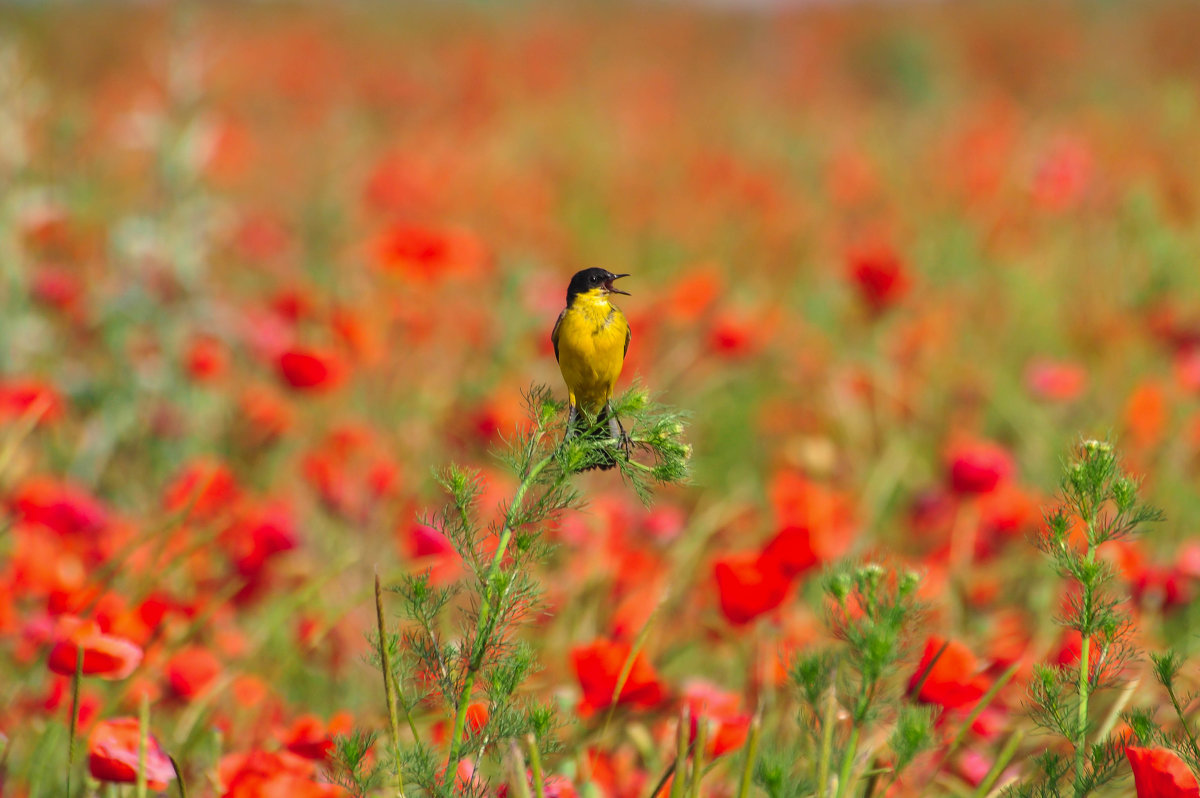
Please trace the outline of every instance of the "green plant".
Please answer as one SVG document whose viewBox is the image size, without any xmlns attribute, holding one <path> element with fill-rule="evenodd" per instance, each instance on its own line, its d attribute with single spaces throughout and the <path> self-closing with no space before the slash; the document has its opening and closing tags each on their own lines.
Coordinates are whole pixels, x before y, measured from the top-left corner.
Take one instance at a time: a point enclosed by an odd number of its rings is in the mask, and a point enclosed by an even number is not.
<svg viewBox="0 0 1200 798">
<path fill-rule="evenodd" d="M 1064 467 L 1058 503 L 1047 513 L 1044 531 L 1037 539 L 1038 548 L 1050 558 L 1058 575 L 1068 582 L 1064 613 L 1058 622 L 1079 635 L 1080 654 L 1076 662 L 1060 666 L 1038 665 L 1030 685 L 1030 712 L 1035 725 L 1066 740 L 1072 752 L 1070 758 L 1048 748 L 1035 757 L 1041 774 L 1035 780 L 1012 787 L 1009 794 L 1027 796 L 1087 795 L 1116 777 L 1123 762 L 1124 741 L 1108 737 L 1108 729 L 1093 730 L 1089 710 L 1095 692 L 1121 684 L 1128 664 L 1138 653 L 1129 642 L 1132 621 L 1122 596 L 1112 589 L 1113 568 L 1097 554 L 1102 544 L 1132 536 L 1143 523 L 1162 520 L 1162 512 L 1138 501 L 1138 482 L 1123 470 L 1111 443 L 1089 440 L 1082 443 L 1073 459 Z"/>
<path fill-rule="evenodd" d="M 808 733 L 790 746 L 778 745 L 764 752 L 757 763 L 754 780 L 772 798 L 789 798 L 803 795 L 848 796 L 863 779 L 871 792 L 882 775 L 893 782 L 921 751 L 933 744 L 932 717 L 925 709 L 902 702 L 902 689 L 895 678 L 897 664 L 906 653 L 908 640 L 921 616 L 921 606 L 915 594 L 920 578 L 912 571 L 896 572 L 874 563 L 841 566 L 827 574 L 823 589 L 829 600 L 829 623 L 832 633 L 845 645 L 804 654 L 791 663 L 790 681 L 801 703 L 797 726 Z M 890 733 L 883 738 L 872 734 L 874 752 L 869 757 L 863 749 L 864 731 L 889 729 Z M 889 767 L 862 767 L 867 760 L 878 761 L 883 748 L 891 752 Z"/>
<path fill-rule="evenodd" d="M 565 511 L 579 506 L 583 499 L 572 484 L 575 476 L 601 463 L 616 461 L 622 476 L 644 501 L 649 501 L 652 485 L 684 482 L 691 448 L 682 442 L 683 422 L 679 413 L 651 402 L 645 391 L 635 387 L 613 402 L 624 422 L 633 456 L 618 442 L 594 430 L 582 435 L 564 436 L 564 407 L 544 388 L 535 388 L 526 397 L 530 424 L 511 441 L 501 457 L 518 479 L 518 487 L 499 513 L 500 521 L 484 528 L 480 523 L 477 505 L 481 487 L 478 474 L 452 465 L 437 476 L 451 501 L 425 521 L 448 540 L 464 563 L 466 576 L 450 585 L 434 584 L 428 571 L 408 576 L 391 588 L 400 598 L 401 628 L 393 632 L 385 620 L 381 594 L 377 599 L 379 634 L 374 643 L 384 677 L 392 748 L 386 769 L 394 776 L 397 796 L 414 787 L 426 795 L 483 795 L 489 792 L 489 776 L 481 765 L 486 756 L 497 763 L 511 750 L 511 740 L 527 740 L 532 763 L 554 750 L 554 706 L 530 701 L 521 695 L 522 684 L 539 668 L 533 648 L 518 637 L 521 628 L 539 608 L 540 588 L 535 573 L 552 550 L 543 535 L 546 524 Z M 364 795 L 377 778 L 362 766 L 364 736 L 341 742 L 339 781 Z M 421 728 L 427 716 L 441 717 L 447 731 L 443 747 L 435 746 Z M 459 778 L 457 766 L 468 762 L 470 777 Z M 400 732 L 400 712 L 407 721 L 408 736 Z"/>
</svg>

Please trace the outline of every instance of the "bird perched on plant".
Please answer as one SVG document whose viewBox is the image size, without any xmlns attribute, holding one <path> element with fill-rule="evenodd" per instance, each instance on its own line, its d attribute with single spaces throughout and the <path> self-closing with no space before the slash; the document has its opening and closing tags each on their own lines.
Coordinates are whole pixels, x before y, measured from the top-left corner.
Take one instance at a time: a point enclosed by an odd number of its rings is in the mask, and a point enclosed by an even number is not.
<svg viewBox="0 0 1200 798">
<path fill-rule="evenodd" d="M 614 281 L 629 275 L 615 274 L 602 268 L 590 268 L 578 272 L 572 277 L 567 290 L 566 306 L 559 316 L 551 334 L 555 355 L 568 390 L 569 408 L 567 436 L 592 428 L 590 418 L 595 418 L 597 425 L 606 420 L 611 437 L 627 447 L 628 441 L 610 402 L 632 336 L 625 315 L 609 301 L 612 294 L 630 295 L 614 286 Z M 616 465 L 611 457 L 599 467 L 607 469 Z"/>
</svg>

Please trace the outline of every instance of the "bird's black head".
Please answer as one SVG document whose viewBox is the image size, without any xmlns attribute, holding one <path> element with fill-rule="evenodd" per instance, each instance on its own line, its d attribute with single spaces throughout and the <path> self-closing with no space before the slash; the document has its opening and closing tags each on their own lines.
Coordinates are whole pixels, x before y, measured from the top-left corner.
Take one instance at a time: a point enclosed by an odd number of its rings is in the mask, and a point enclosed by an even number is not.
<svg viewBox="0 0 1200 798">
<path fill-rule="evenodd" d="M 571 279 L 567 294 L 567 303 L 569 307 L 576 296 L 599 288 L 603 293 L 630 294 L 613 286 L 613 280 L 628 276 L 628 274 L 616 274 L 601 268 L 590 268 L 577 272 Z"/>
</svg>

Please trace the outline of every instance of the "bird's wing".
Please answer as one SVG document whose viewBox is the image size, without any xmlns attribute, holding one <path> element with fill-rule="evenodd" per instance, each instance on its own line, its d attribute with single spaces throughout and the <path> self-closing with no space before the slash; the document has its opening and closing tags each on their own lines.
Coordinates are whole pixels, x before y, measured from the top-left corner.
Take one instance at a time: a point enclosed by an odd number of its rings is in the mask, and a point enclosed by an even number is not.
<svg viewBox="0 0 1200 798">
<path fill-rule="evenodd" d="M 558 339 L 560 326 L 566 314 L 567 310 L 565 307 L 557 319 L 551 334 L 551 340 L 553 345 L 556 358 L 556 362 L 559 358 L 559 343 Z"/>
<path fill-rule="evenodd" d="M 627 355 L 628 350 L 631 339 L 631 327 L 629 327 L 627 322 L 627 326 L 625 340 L 623 356 Z"/>
</svg>

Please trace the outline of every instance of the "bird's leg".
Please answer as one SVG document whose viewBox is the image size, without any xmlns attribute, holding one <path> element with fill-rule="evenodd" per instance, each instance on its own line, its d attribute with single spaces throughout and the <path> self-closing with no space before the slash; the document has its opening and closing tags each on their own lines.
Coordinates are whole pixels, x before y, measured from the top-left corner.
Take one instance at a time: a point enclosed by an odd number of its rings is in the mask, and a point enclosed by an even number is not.
<svg viewBox="0 0 1200 798">
<path fill-rule="evenodd" d="M 612 407 L 610 401 L 606 405 L 606 413 L 608 417 L 609 436 L 616 440 L 628 460 L 630 452 L 630 440 Z"/>
<path fill-rule="evenodd" d="M 569 439 L 575 434 L 576 430 L 576 424 L 575 424 L 578 413 L 578 405 L 573 401 L 569 401 L 569 410 L 567 422 L 567 429 L 563 440 Z"/>
</svg>

